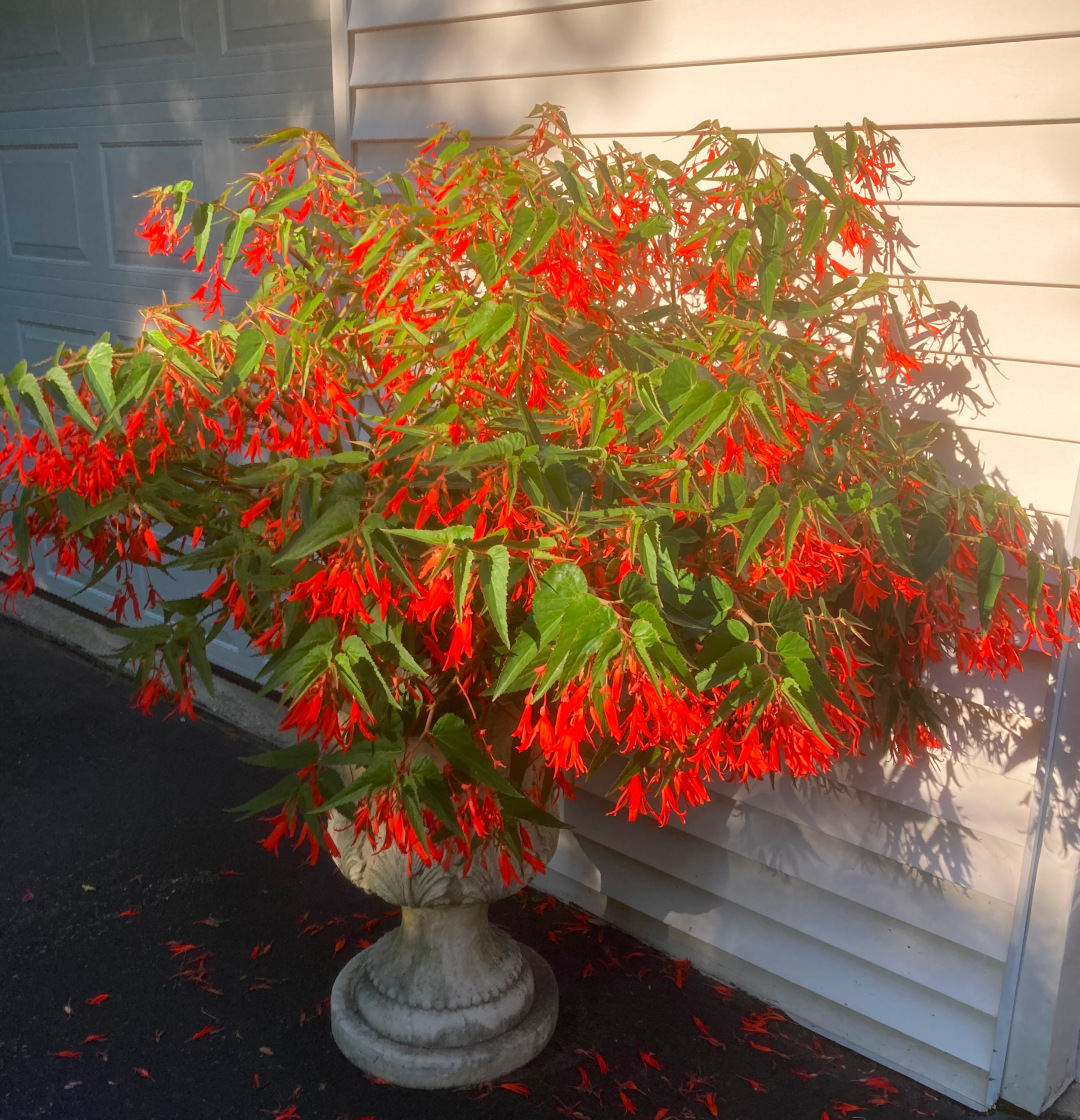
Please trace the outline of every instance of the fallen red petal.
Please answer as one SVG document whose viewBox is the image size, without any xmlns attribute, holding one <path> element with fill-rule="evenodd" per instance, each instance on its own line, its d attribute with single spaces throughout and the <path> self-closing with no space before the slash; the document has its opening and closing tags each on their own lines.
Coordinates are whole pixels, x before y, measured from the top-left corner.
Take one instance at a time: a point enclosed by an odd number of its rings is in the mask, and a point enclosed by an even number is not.
<svg viewBox="0 0 1080 1120">
<path fill-rule="evenodd" d="M 498 1087 L 515 1093 L 524 1096 L 530 1096 L 530 1090 L 524 1085 L 520 1083 L 514 1083 L 509 1082 L 505 1083 L 500 1083 Z"/>
<path fill-rule="evenodd" d="M 22 897 L 21 902 L 26 903 L 33 900 L 35 896 L 31 890 L 27 890 Z"/>
<path fill-rule="evenodd" d="M 68 1059 L 76 1059 L 81 1058 L 81 1051 L 63 1050 L 56 1052 L 50 1052 L 49 1056 L 53 1056 Z"/>
<path fill-rule="evenodd" d="M 141 912 L 138 908 L 130 908 L 115 914 L 116 918 L 125 918 L 134 916 L 138 916 Z"/>
<path fill-rule="evenodd" d="M 649 1067 L 656 1070 L 661 1070 L 663 1067 L 653 1054 L 646 1052 L 639 1052 L 639 1056 L 645 1066 Z"/>
<path fill-rule="evenodd" d="M 110 998 L 110 993 L 101 993 L 84 1001 L 87 1005 L 94 1006 L 102 1004 Z"/>
<path fill-rule="evenodd" d="M 633 1115 L 637 1113 L 637 1108 L 629 1097 L 624 1091 L 620 1090 L 619 1094 L 622 1105 L 627 1113 Z"/>
<path fill-rule="evenodd" d="M 335 943 L 334 952 L 335 955 L 343 950 L 347 943 L 347 939 L 344 937 L 339 937 Z"/>
<path fill-rule="evenodd" d="M 133 1067 L 134 1071 L 142 1078 L 152 1081 L 154 1080 L 147 1069 L 143 1067 Z"/>
<path fill-rule="evenodd" d="M 878 1076 L 866 1078 L 863 1083 L 871 1087 L 880 1089 L 887 1093 L 898 1093 L 899 1091 L 897 1087 L 889 1082 L 885 1078 Z"/>
<path fill-rule="evenodd" d="M 88 1034 L 84 1039 L 84 1044 L 89 1044 L 99 1042 L 103 1042 L 107 1040 L 107 1034 L 104 1033 Z"/>
<path fill-rule="evenodd" d="M 188 1041 L 193 1041 L 219 1032 L 219 1028 L 218 1027 L 211 1025 L 207 1025 L 194 1033 Z"/>
<path fill-rule="evenodd" d="M 709 1093 L 698 1099 L 704 1103 L 709 1112 L 715 1117 L 719 1115 L 714 1091 Z"/>
</svg>

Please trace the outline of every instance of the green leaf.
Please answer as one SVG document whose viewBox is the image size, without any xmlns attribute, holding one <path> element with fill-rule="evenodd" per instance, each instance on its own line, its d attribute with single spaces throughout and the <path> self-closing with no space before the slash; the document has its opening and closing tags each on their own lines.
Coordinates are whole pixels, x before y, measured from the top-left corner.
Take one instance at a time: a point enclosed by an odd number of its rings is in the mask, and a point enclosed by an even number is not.
<svg viewBox="0 0 1080 1120">
<path fill-rule="evenodd" d="M 361 666 L 365 676 L 372 677 L 381 688 L 392 706 L 399 707 L 397 699 L 382 673 L 366 643 L 355 634 L 342 641 L 342 651 L 335 659 L 339 674 L 347 679 L 353 666 Z M 361 700 L 362 688 L 350 687 L 350 691 Z"/>
<path fill-rule="evenodd" d="M 676 411 L 700 382 L 698 365 L 686 357 L 677 357 L 665 367 L 658 386 L 659 400 L 667 409 L 669 414 Z"/>
<path fill-rule="evenodd" d="M 225 397 L 235 392 L 260 364 L 266 350 L 267 342 L 261 330 L 250 328 L 240 332 L 235 347 L 235 358 L 221 386 L 219 397 Z"/>
<path fill-rule="evenodd" d="M 951 550 L 945 522 L 937 513 L 929 512 L 920 519 L 915 533 L 913 545 L 912 570 L 918 579 L 924 583 L 933 577 L 948 560 Z"/>
<path fill-rule="evenodd" d="M 633 245 L 649 240 L 654 237 L 670 233 L 672 226 L 672 222 L 668 217 L 662 214 L 654 214 L 635 225 L 626 235 L 623 241 L 623 245 Z"/>
<path fill-rule="evenodd" d="M 455 612 L 458 619 L 462 618 L 468 594 L 471 573 L 475 555 L 471 550 L 463 549 L 454 556 L 453 569 Z"/>
<path fill-rule="evenodd" d="M 54 365 L 46 373 L 44 379 L 45 385 L 54 387 L 59 394 L 69 415 L 88 431 L 92 432 L 96 431 L 96 423 L 79 398 L 66 371 L 60 365 Z"/>
<path fill-rule="evenodd" d="M 489 548 L 487 554 L 481 560 L 479 574 L 480 584 L 491 620 L 504 644 L 509 648 L 511 644 L 508 630 L 507 609 L 508 578 L 510 561 L 508 550 L 500 543 Z"/>
<path fill-rule="evenodd" d="M 93 345 L 88 352 L 84 369 L 84 377 L 105 413 L 111 412 L 115 404 L 115 396 L 112 372 L 113 362 L 113 348 L 107 340 L 103 339 Z"/>
<path fill-rule="evenodd" d="M 489 291 L 497 281 L 501 271 L 499 259 L 494 246 L 489 241 L 479 241 L 469 248 L 467 255 L 479 273 L 486 287 Z"/>
<path fill-rule="evenodd" d="M 255 220 L 256 212 L 252 207 L 245 207 L 227 227 L 223 241 L 222 259 L 220 267 L 220 274 L 223 279 L 227 278 L 238 252 L 244 236 L 247 230 Z"/>
<path fill-rule="evenodd" d="M 1034 551 L 1029 551 L 1027 559 L 1027 578 L 1026 599 L 1029 618 L 1033 624 L 1039 609 L 1044 580 L 1044 571 L 1042 561 Z"/>
<path fill-rule="evenodd" d="M 317 180 L 313 178 L 300 185 L 286 188 L 278 192 L 265 205 L 260 208 L 258 215 L 260 219 L 272 216 L 300 201 L 315 189 L 318 184 Z"/>
<path fill-rule="evenodd" d="M 302 691 L 311 681 L 329 666 L 338 635 L 337 626 L 333 619 L 323 617 L 314 623 L 293 642 L 276 652 L 260 670 L 259 676 L 264 678 L 263 694 L 285 683 L 293 693 Z"/>
<path fill-rule="evenodd" d="M 814 657 L 813 650 L 806 638 L 800 634 L 792 631 L 788 631 L 780 635 L 776 643 L 776 653 L 785 659 L 791 659 L 808 660 Z"/>
<path fill-rule="evenodd" d="M 520 271 L 535 256 L 543 250 L 551 239 L 559 223 L 558 214 L 554 206 L 549 205 L 542 210 L 539 216 L 535 231 L 531 238 L 528 249 L 517 267 Z"/>
<path fill-rule="evenodd" d="M 61 448 L 49 406 L 45 400 L 36 377 L 27 371 L 17 382 L 16 387 L 55 447 Z"/>
<path fill-rule="evenodd" d="M 529 624 L 519 632 L 493 689 L 493 699 L 531 684 L 530 673 L 542 663 L 543 653 L 558 633 L 568 604 L 583 598 L 592 598 L 584 573 L 572 561 L 552 565 L 537 582 L 534 593 Z"/>
<path fill-rule="evenodd" d="M 386 661 L 392 662 L 396 660 L 401 667 L 422 677 L 426 675 L 425 669 L 407 649 L 402 640 L 403 620 L 393 623 L 389 619 L 383 620 L 377 612 L 371 623 L 358 622 L 358 629 L 370 649 Z"/>
<path fill-rule="evenodd" d="M 516 316 L 515 308 L 509 303 L 498 303 L 492 300 L 483 300 L 469 317 L 463 338 L 465 344 L 476 338 L 479 352 L 484 352 L 510 330 L 514 323 Z"/>
<path fill-rule="evenodd" d="M 984 631 L 987 627 L 1004 578 L 1005 566 L 1005 557 L 994 538 L 985 535 L 981 541 L 978 555 L 977 594 L 980 620 Z"/>
<path fill-rule="evenodd" d="M 512 228 L 503 257 L 504 265 L 518 250 L 536 227 L 537 219 L 535 211 L 526 205 L 521 205 L 514 213 Z"/>
<path fill-rule="evenodd" d="M 743 257 L 752 235 L 750 228 L 742 228 L 734 235 L 724 257 L 725 268 L 729 283 L 733 283 L 741 265 Z"/>
<path fill-rule="evenodd" d="M 853 298 L 853 302 L 876 294 L 888 288 L 889 280 L 887 275 L 873 271 L 861 285 Z"/>
<path fill-rule="evenodd" d="M 273 566 L 279 567 L 294 563 L 304 557 L 341 541 L 357 529 L 359 503 L 354 497 L 350 496 L 338 500 L 323 510 L 310 526 L 294 535 L 286 546 L 273 560 Z"/>
<path fill-rule="evenodd" d="M 742 570 L 780 514 L 781 510 L 781 501 L 778 493 L 772 485 L 763 486 L 759 493 L 752 512 L 745 528 L 740 546 L 736 568 L 736 573 L 741 574 Z"/>
<path fill-rule="evenodd" d="M 786 218 L 771 206 L 759 202 L 754 208 L 754 221 L 759 230 L 764 255 L 767 260 L 778 256 L 783 245 L 787 224 Z"/>
<path fill-rule="evenodd" d="M 796 534 L 802 522 L 804 514 L 803 504 L 798 494 L 794 494 L 788 505 L 787 515 L 784 526 L 784 564 L 787 565 L 790 561 Z"/>
<path fill-rule="evenodd" d="M 684 399 L 663 431 L 660 445 L 673 444 L 681 434 L 715 409 L 716 399 L 721 394 L 734 404 L 731 395 L 721 390 L 715 382 L 698 381 Z"/>
<path fill-rule="evenodd" d="M 616 614 L 610 605 L 589 593 L 571 601 L 566 605 L 555 644 L 548 658 L 544 673 L 532 690 L 534 698 L 538 699 L 557 682 L 568 683 L 582 670 L 590 657 L 598 651 L 611 632 L 616 629 L 618 621 Z"/>
<path fill-rule="evenodd" d="M 901 515 L 896 506 L 889 504 L 871 510 L 869 516 L 874 529 L 887 553 L 905 569 L 910 571 L 911 558 L 907 538 L 902 525 Z"/>
<path fill-rule="evenodd" d="M 780 687 L 788 703 L 798 716 L 801 722 L 815 735 L 819 738 L 823 738 L 822 733 L 816 721 L 807 704 L 807 698 L 803 693 L 794 679 L 789 677 L 781 680 Z"/>
<path fill-rule="evenodd" d="M 300 779 L 294 774 L 289 774 L 271 789 L 255 797 L 241 805 L 229 809 L 228 812 L 242 814 L 245 819 L 272 808 L 277 808 L 298 791 L 301 785 Z"/>
<path fill-rule="evenodd" d="M 818 243 L 824 231 L 827 218 L 822 202 L 817 198 L 811 197 L 807 203 L 799 254 L 799 258 L 803 259 Z"/>
<path fill-rule="evenodd" d="M 782 264 L 778 258 L 770 258 L 763 263 L 758 275 L 759 283 L 759 293 L 763 313 L 766 317 L 770 317 L 772 313 L 773 300 L 776 289 L 783 272 Z"/>
<path fill-rule="evenodd" d="M 315 761 L 319 754 L 319 747 L 313 742 L 303 742 L 283 749 L 268 751 L 249 756 L 241 756 L 240 761 L 256 766 L 272 768 L 299 770 Z"/>
<path fill-rule="evenodd" d="M 520 799 L 521 794 L 496 767 L 486 749 L 477 742 L 472 732 L 461 717 L 453 714 L 445 714 L 435 721 L 431 733 L 437 745 L 447 761 L 470 781 L 487 786 L 499 794 Z"/>
<path fill-rule="evenodd" d="M 197 623 L 188 635 L 188 652 L 192 664 L 210 695 L 214 695 L 214 680 L 213 671 L 206 652 L 206 637 L 201 627 Z M 200 610 L 205 604 L 199 596 L 196 610 Z"/>
<path fill-rule="evenodd" d="M 191 225 L 195 255 L 196 267 L 201 266 L 206 252 L 214 207 L 212 203 L 203 203 L 198 205 L 193 213 Z"/>
</svg>

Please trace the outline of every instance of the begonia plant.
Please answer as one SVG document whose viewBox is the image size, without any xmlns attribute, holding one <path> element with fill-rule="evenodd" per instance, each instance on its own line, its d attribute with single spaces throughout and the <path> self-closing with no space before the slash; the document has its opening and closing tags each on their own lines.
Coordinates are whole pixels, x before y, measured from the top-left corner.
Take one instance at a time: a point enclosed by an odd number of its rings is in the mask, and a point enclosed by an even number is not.
<svg viewBox="0 0 1080 1120">
<path fill-rule="evenodd" d="M 551 106 L 510 144 L 474 149 L 467 135 L 439 131 L 403 174 L 374 179 L 355 171 L 322 134 L 290 128 L 263 141 L 283 149 L 217 199 L 195 205 L 188 182 L 155 188 L 142 232 L 152 253 L 181 254 L 202 276 L 190 303 L 152 307 L 135 345 L 62 349 L 40 372 L 21 364 L 0 382 L 0 463 L 9 595 L 34 588 L 32 545 L 52 549 L 60 572 L 116 580 L 115 618 L 161 617 L 125 630 L 140 708 L 166 700 L 190 715 L 195 677 L 211 688 L 210 644 L 225 626 L 240 629 L 265 661 L 261 682 L 279 694 L 298 745 L 255 759 L 289 773 L 245 809 L 268 820 L 270 851 L 286 836 L 326 846 L 326 813 L 336 807 L 378 843 L 394 843 L 421 861 L 496 857 L 507 880 L 534 858 L 523 822 L 548 821 L 554 792 L 607 765 L 618 812 L 665 821 L 708 799 L 710 782 L 819 774 L 873 742 L 908 759 L 940 744 L 922 679 L 928 662 L 955 655 L 962 668 L 1008 674 L 1026 645 L 1059 649 L 1064 611 L 1080 614 L 1074 571 L 1039 560 L 1025 510 L 1000 488 L 954 484 L 934 456 L 935 427 L 897 418 L 882 389 L 919 376 L 919 345 L 937 329 L 926 290 L 890 279 L 897 229 L 884 204 L 898 180 L 896 141 L 868 122 L 831 137 L 817 129 L 813 151 L 785 162 L 715 122 L 698 126 L 683 160 L 586 149 Z M 202 593 L 167 600 L 160 571 L 206 572 Z M 131 574 L 142 565 L 156 577 L 142 602 Z M 227 297 L 240 270 L 252 275 L 247 299 Z"/>
</svg>

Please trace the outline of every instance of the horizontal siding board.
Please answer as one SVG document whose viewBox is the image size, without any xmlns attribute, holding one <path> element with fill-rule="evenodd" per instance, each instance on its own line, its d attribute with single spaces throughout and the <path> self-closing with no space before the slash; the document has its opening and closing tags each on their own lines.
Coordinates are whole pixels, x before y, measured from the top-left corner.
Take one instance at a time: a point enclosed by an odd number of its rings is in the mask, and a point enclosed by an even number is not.
<svg viewBox="0 0 1080 1120">
<path fill-rule="evenodd" d="M 939 662 L 928 662 L 923 680 L 924 685 L 947 696 L 992 710 L 1007 712 L 1019 717 L 1040 722 L 1045 716 L 1049 661 L 1045 655 L 1030 650 L 1020 654 L 1023 672 L 1014 672 L 1006 679 L 994 678 L 984 673 L 964 673 L 957 667 L 955 660 L 946 658 Z"/>
<path fill-rule="evenodd" d="M 849 789 L 947 821 L 1010 844 L 1022 846 L 1026 839 L 1031 795 L 1030 777 L 1026 770 L 1021 777 L 990 770 L 959 759 L 953 750 L 927 756 L 914 766 L 876 751 L 841 761 L 820 783 L 841 800 Z M 1009 768 L 1012 757 L 1030 757 L 1030 745 L 1010 735 L 999 740 L 1001 752 L 999 769 Z M 994 730 L 988 718 L 983 725 L 991 735 Z M 1039 729 L 1036 725 L 1029 734 L 1037 740 Z M 883 816 L 889 816 L 888 806 L 879 807 Z M 968 734 L 979 733 L 969 725 Z"/>
<path fill-rule="evenodd" d="M 970 484 L 985 482 L 1005 486 L 1018 497 L 1023 505 L 1045 513 L 1068 517 L 1080 463 L 1080 444 L 1006 432 L 961 428 L 964 444 L 960 451 L 940 440 L 934 453 L 952 478 Z"/>
<path fill-rule="evenodd" d="M 1001 359 L 1080 366 L 1080 349 L 1076 342 L 1076 324 L 1080 322 L 1080 289 L 1057 288 L 938 280 L 928 284 L 931 297 L 937 305 L 962 315 L 969 337 L 965 338 L 962 331 L 954 338 L 945 339 L 942 344 L 950 353 L 971 354 L 978 350 L 977 339 L 982 335 L 989 353 Z"/>
<path fill-rule="evenodd" d="M 777 781 L 775 787 L 758 782 L 732 785 L 725 791 L 732 801 L 746 809 L 779 817 L 851 846 L 861 854 L 870 853 L 970 889 L 1009 904 L 1016 896 L 1022 853 L 1014 835 L 1008 839 L 978 831 L 969 823 L 929 815 L 926 810 L 895 801 L 885 804 L 873 793 L 846 786 L 837 781 L 824 783 Z"/>
<path fill-rule="evenodd" d="M 988 1015 L 996 1015 L 1004 965 L 957 943 L 940 939 L 902 921 L 883 921 L 877 912 L 732 853 L 719 853 L 712 845 L 689 834 L 661 828 L 649 821 L 631 823 L 606 816 L 610 803 L 583 791 L 566 810 L 566 818 L 575 825 L 576 835 L 601 844 L 714 896 L 713 908 L 721 912 L 730 902 L 868 962 L 913 984 L 919 984 Z"/>
<path fill-rule="evenodd" d="M 744 131 L 804 129 L 816 123 L 830 127 L 867 116 L 886 127 L 1080 118 L 1080 67 L 1075 66 L 1077 43 L 1070 38 L 1017 43 L 953 47 L 929 50 L 626 72 L 415 85 L 363 90 L 357 100 L 352 138 L 359 140 L 405 139 L 426 136 L 433 121 L 443 120 L 483 135 L 506 135 L 518 126 L 536 102 L 555 101 L 565 106 L 574 130 L 602 135 L 624 132 L 678 132 L 722 111 L 727 125 Z M 373 35 L 367 50 L 378 49 Z"/>
<path fill-rule="evenodd" d="M 992 281 L 997 283 L 1080 286 L 1080 207 L 960 206 L 926 205 L 896 207 L 915 270 L 922 276 L 969 281 Z"/>
<path fill-rule="evenodd" d="M 904 414 L 924 420 L 958 424 L 968 431 L 1006 431 L 1016 435 L 1070 442 L 1080 441 L 1080 367 L 1002 360 L 980 371 L 972 358 L 928 356 L 924 361 L 923 371 L 908 385 L 888 388 L 887 395 Z"/>
<path fill-rule="evenodd" d="M 766 36 L 738 0 L 647 0 L 635 3 L 518 14 L 505 18 L 402 27 L 356 35 L 352 84 L 357 85 L 397 84 L 683 66 L 811 56 L 833 56 L 857 51 L 912 50 L 964 42 L 1075 34 L 1080 32 L 1080 10 L 1062 0 L 1036 0 L 1029 8 L 1006 0 L 964 0 L 944 6 L 931 0 L 908 0 L 902 20 L 888 6 L 858 6 L 851 0 L 820 0 L 812 7 L 788 10 L 784 19 L 773 21 Z"/>
<path fill-rule="evenodd" d="M 932 699 L 942 721 L 940 737 L 944 748 L 941 758 L 962 762 L 965 766 L 1012 778 L 1029 788 L 1034 780 L 1042 732 L 1042 723 L 1013 710 L 992 709 L 968 700 L 959 700 L 937 692 Z M 1041 657 L 1037 664 L 1027 663 L 1027 671 L 1045 694 L 1048 681 L 1049 657 Z M 905 768 L 918 772 L 918 766 Z"/>
<path fill-rule="evenodd" d="M 888 972 L 729 901 L 718 905 L 715 896 L 589 838 L 562 835 L 559 849 L 576 846 L 596 866 L 602 892 L 753 964 L 771 969 L 780 977 L 879 1021 L 897 1032 L 906 1033 L 967 1064 L 986 1069 L 992 1047 L 994 1018 L 924 987 L 895 979 Z M 552 862 L 556 870 L 563 869 L 558 852 Z"/>
<path fill-rule="evenodd" d="M 894 129 L 903 163 L 895 168 L 899 174 L 914 181 L 902 188 L 900 199 L 910 203 L 1053 205 L 1080 205 L 1080 123 L 1030 123 L 1018 124 L 997 124 L 976 126 L 948 125 L 940 127 Z M 792 152 L 804 154 L 814 147 L 811 131 L 760 134 L 761 146 L 787 159 Z M 642 149 L 641 138 L 626 137 L 622 142 L 633 151 Z M 680 140 L 659 138 L 661 147 L 676 150 Z"/>
<path fill-rule="evenodd" d="M 560 868 L 550 867 L 547 873 L 536 880 L 536 886 L 608 920 L 672 957 L 690 959 L 702 972 L 735 985 L 785 1010 L 794 1020 L 841 1044 L 881 1062 L 973 1107 L 984 1108 L 987 1079 L 986 1071 L 950 1057 L 908 1034 L 895 1031 L 874 1020 L 779 976 L 769 967 L 759 967 L 649 915 L 600 892 L 597 886 L 587 886 L 590 872 L 600 877 L 586 859 L 569 864 L 562 845 L 557 855 Z"/>
<path fill-rule="evenodd" d="M 1009 901 L 1014 897 L 1020 856 L 1016 849 L 1024 844 L 1027 822 L 1025 783 L 984 771 L 972 774 L 959 762 L 952 761 L 953 772 L 933 772 L 929 766 L 918 767 L 920 781 L 903 784 L 901 778 L 910 767 L 900 763 L 892 765 L 878 756 L 878 769 L 864 755 L 861 767 L 840 765 L 824 780 L 778 780 L 774 787 L 757 782 L 729 786 L 729 796 L 735 801 L 786 816 L 841 840 L 937 874 L 948 873 L 949 853 L 971 847 L 982 849 L 991 868 L 999 858 L 1002 864 L 986 875 L 990 882 L 999 883 L 1000 895 L 975 881 L 950 875 L 953 880 Z M 950 787 L 971 784 L 970 800 L 981 805 L 978 820 L 951 796 Z M 931 850 L 940 845 L 943 855 L 924 866 L 909 857 L 909 851 Z M 854 783 L 844 780 L 849 771 L 858 778 Z"/>
<path fill-rule="evenodd" d="M 671 823 L 668 828 L 698 837 L 721 851 L 733 853 L 895 919 L 915 925 L 942 938 L 964 944 L 984 956 L 1003 962 L 1009 942 L 1012 911 L 1011 904 L 828 836 L 811 827 L 731 800 L 716 782 L 710 789 L 712 801 L 687 815 L 686 823 Z"/>
</svg>

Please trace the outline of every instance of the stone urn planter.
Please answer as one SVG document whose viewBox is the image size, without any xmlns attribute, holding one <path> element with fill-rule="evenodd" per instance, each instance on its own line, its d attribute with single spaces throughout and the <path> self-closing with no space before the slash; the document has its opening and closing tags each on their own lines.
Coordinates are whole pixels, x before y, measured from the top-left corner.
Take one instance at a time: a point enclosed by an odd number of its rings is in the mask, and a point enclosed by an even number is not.
<svg viewBox="0 0 1080 1120">
<path fill-rule="evenodd" d="M 555 1029 L 559 996 L 553 972 L 537 953 L 488 923 L 488 904 L 516 892 L 522 884 L 504 885 L 493 857 L 488 868 L 476 857 L 466 874 L 458 865 L 408 868 L 408 857 L 394 846 L 375 852 L 366 836 L 354 841 L 351 821 L 334 811 L 329 828 L 340 853 L 335 861 L 348 880 L 401 909 L 401 924 L 351 960 L 338 976 L 331 994 L 331 1026 L 338 1047 L 354 1066 L 397 1085 L 419 1088 L 460 1088 L 501 1077 L 531 1060 L 543 1049 Z M 536 855 L 546 862 L 555 851 L 555 829 L 530 829 Z M 521 868 L 522 880 L 532 878 L 527 867 Z"/>
</svg>

